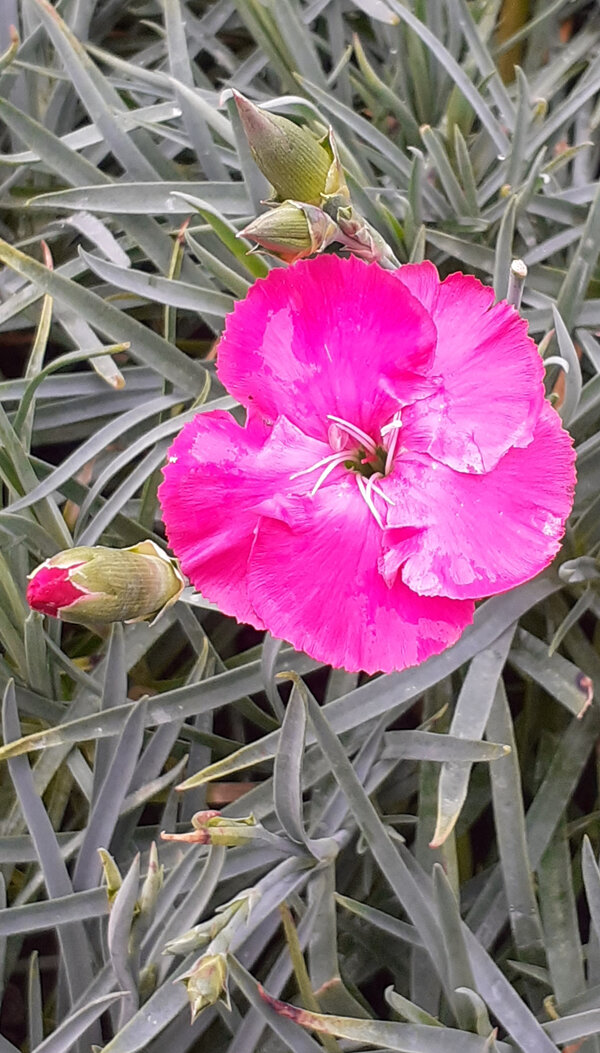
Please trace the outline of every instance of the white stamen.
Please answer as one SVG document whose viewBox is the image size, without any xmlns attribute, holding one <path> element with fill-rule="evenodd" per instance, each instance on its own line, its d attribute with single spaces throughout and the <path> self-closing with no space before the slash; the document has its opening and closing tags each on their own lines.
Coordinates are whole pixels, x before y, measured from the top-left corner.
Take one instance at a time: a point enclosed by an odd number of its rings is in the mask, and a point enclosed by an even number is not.
<svg viewBox="0 0 600 1053">
<path fill-rule="evenodd" d="M 397 412 L 394 416 L 393 420 L 386 425 L 381 430 L 382 435 L 390 434 L 389 444 L 387 448 L 386 458 L 384 468 L 384 475 L 388 475 L 392 469 L 394 456 L 396 451 L 400 429 L 402 426 L 401 413 Z"/>
<path fill-rule="evenodd" d="M 359 427 L 335 415 L 328 414 L 327 419 L 333 422 L 329 428 L 328 437 L 333 453 L 321 459 L 314 464 L 288 476 L 292 480 L 307 475 L 319 469 L 323 469 L 309 494 L 312 498 L 337 466 L 356 458 L 357 452 L 349 448 L 339 449 L 346 436 L 360 444 L 360 448 L 372 456 L 380 456 L 381 449 L 370 436 Z M 390 470 L 401 426 L 400 412 L 397 412 L 392 420 L 381 429 L 382 443 L 387 454 L 384 473 L 374 471 L 367 480 L 360 472 L 360 465 L 356 464 L 357 471 L 355 477 L 359 492 L 380 529 L 386 529 L 374 500 L 375 493 L 391 507 L 396 503 L 376 484 Z M 388 434 L 390 438 L 386 441 Z"/>
<path fill-rule="evenodd" d="M 396 503 L 388 497 L 380 487 L 376 485 L 376 481 L 382 477 L 381 473 L 375 473 L 367 479 L 366 490 L 370 497 L 373 492 L 378 494 L 388 505 L 393 505 Z"/>
<path fill-rule="evenodd" d="M 361 443 L 364 448 L 372 454 L 376 454 L 376 444 L 370 436 L 359 427 L 341 418 L 334 415 L 328 414 L 327 419 L 334 421 L 351 436 Z"/>
<path fill-rule="evenodd" d="M 384 525 L 374 503 L 367 484 L 362 476 L 357 475 L 357 484 L 361 494 L 379 527 L 383 530 L 384 529 Z"/>
<path fill-rule="evenodd" d="M 348 459 L 349 455 L 347 451 L 342 453 L 334 453 L 320 460 L 311 466 L 300 471 L 293 473 L 289 477 L 291 481 L 297 478 L 311 473 L 324 465 L 331 465 L 332 462 L 336 464 Z"/>
<path fill-rule="evenodd" d="M 403 424 L 398 413 L 391 422 L 381 428 L 381 433 L 382 437 L 393 431 L 401 428 Z"/>
<path fill-rule="evenodd" d="M 349 438 L 348 434 L 341 429 L 338 425 L 332 423 L 328 429 L 328 441 L 331 448 L 334 452 L 338 452 L 348 448 L 348 442 Z"/>
<path fill-rule="evenodd" d="M 371 488 L 373 492 L 377 493 L 389 506 L 395 506 L 395 502 L 379 487 L 377 485 L 373 484 Z"/>
<path fill-rule="evenodd" d="M 326 467 L 319 477 L 313 488 L 310 492 L 311 497 L 315 495 L 322 484 L 329 475 L 342 461 L 348 459 L 345 454 L 341 459 L 339 454 L 330 459 L 330 464 Z"/>
</svg>

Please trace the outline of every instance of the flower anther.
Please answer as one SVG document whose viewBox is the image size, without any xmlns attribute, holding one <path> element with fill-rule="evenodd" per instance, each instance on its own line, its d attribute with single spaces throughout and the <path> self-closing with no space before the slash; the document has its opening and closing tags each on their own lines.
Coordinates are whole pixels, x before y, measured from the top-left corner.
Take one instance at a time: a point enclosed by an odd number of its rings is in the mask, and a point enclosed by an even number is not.
<svg viewBox="0 0 600 1053">
<path fill-rule="evenodd" d="M 309 493 L 312 498 L 336 467 L 343 465 L 346 470 L 353 473 L 361 496 L 380 528 L 385 529 L 381 517 L 374 504 L 372 494 L 375 493 L 389 505 L 393 505 L 394 501 L 375 484 L 377 479 L 389 474 L 393 463 L 393 457 L 397 443 L 398 430 L 401 426 L 401 413 L 396 413 L 392 421 L 381 429 L 381 439 L 379 444 L 361 428 L 332 414 L 326 415 L 333 423 L 328 430 L 328 440 L 333 452 L 310 466 L 290 475 L 291 480 L 310 474 L 320 468 L 324 468 Z M 341 442 L 349 443 L 346 448 L 340 449 Z"/>
</svg>

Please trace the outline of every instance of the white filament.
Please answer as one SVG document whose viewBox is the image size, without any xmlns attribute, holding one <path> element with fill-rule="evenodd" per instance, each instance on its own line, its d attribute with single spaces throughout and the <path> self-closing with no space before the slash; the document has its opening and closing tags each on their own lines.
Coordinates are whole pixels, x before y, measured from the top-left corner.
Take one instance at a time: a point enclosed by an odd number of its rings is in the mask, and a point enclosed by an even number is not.
<svg viewBox="0 0 600 1053">
<path fill-rule="evenodd" d="M 396 412 L 392 421 L 381 429 L 381 434 L 384 437 L 390 434 L 389 444 L 387 448 L 386 459 L 384 469 L 384 475 L 388 475 L 392 469 L 394 457 L 398 441 L 399 431 L 402 426 L 401 416 L 400 412 Z"/>
<path fill-rule="evenodd" d="M 339 451 L 339 437 L 334 429 L 339 429 L 350 438 L 359 443 L 361 448 L 373 456 L 378 456 L 378 446 L 372 438 L 359 427 L 333 414 L 328 414 L 327 419 L 334 422 L 329 431 L 329 442 L 334 451 L 331 455 L 321 459 L 311 466 L 290 475 L 290 480 L 309 474 L 319 469 L 323 469 L 309 494 L 312 498 L 336 467 L 356 456 L 356 452 L 349 449 Z M 375 494 L 392 507 L 395 503 L 376 483 L 390 473 L 398 441 L 399 432 L 402 426 L 401 415 L 398 411 L 392 420 L 381 429 L 382 444 L 386 454 L 385 464 L 383 472 L 374 472 L 367 480 L 359 471 L 354 474 L 360 494 L 379 527 L 383 530 L 385 527 L 374 500 Z"/>
<path fill-rule="evenodd" d="M 357 475 L 356 478 L 359 490 L 367 506 L 379 527 L 383 530 L 384 529 L 384 525 L 374 503 L 368 484 L 361 475 Z"/>
<path fill-rule="evenodd" d="M 329 475 L 335 468 L 339 464 L 344 460 L 347 460 L 347 454 L 342 455 L 338 454 L 328 459 L 330 462 L 321 474 L 310 493 L 311 497 L 315 495 L 322 484 Z"/>
</svg>

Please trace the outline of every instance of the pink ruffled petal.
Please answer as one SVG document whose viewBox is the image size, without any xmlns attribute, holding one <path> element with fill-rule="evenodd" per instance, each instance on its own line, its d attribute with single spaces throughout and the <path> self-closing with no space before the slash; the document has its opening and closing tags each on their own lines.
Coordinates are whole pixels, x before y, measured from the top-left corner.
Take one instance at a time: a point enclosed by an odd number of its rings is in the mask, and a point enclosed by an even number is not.
<svg viewBox="0 0 600 1053">
<path fill-rule="evenodd" d="M 428 263 L 402 266 L 395 274 L 430 313 L 437 330 L 437 348 L 432 373 L 441 376 L 441 387 L 437 393 L 407 409 L 403 416 L 403 445 L 414 451 L 425 452 L 459 472 L 489 472 L 512 446 L 525 447 L 531 440 L 544 397 L 543 384 L 543 365 L 535 344 L 527 335 L 527 324 L 506 301 L 494 305 L 493 289 L 484 286 L 475 278 L 456 273 L 441 282 L 434 266 Z"/>
<path fill-rule="evenodd" d="M 282 418 L 272 430 L 259 421 L 243 429 L 229 413 L 217 411 L 198 415 L 183 428 L 170 449 L 159 494 L 169 544 L 180 560 L 183 571 L 204 597 L 218 604 L 222 611 L 258 628 L 266 627 L 249 600 L 247 585 L 248 563 L 263 502 L 273 503 L 274 495 L 288 488 L 297 492 L 309 489 L 315 482 L 310 475 L 290 482 L 289 476 L 331 452 L 324 444 L 305 436 Z"/>
<path fill-rule="evenodd" d="M 427 313 L 391 273 L 353 257 L 322 256 L 271 272 L 265 280 L 257 281 L 229 317 L 219 346 L 218 373 L 226 388 L 248 408 L 254 407 L 270 422 L 282 414 L 312 436 L 326 438 L 329 414 L 337 415 L 368 432 L 391 417 L 401 402 L 420 396 L 419 382 L 432 362 L 436 331 Z"/>
<path fill-rule="evenodd" d="M 352 671 L 389 672 L 417 664 L 455 642 L 473 617 L 473 602 L 416 596 L 398 577 L 389 589 L 377 569 L 382 535 L 351 477 L 347 476 L 336 484 L 320 490 L 314 498 L 290 499 L 281 519 L 262 519 L 250 560 L 249 593 L 253 606 L 272 633 L 323 662 Z"/>
<path fill-rule="evenodd" d="M 525 449 L 510 449 L 493 471 L 481 476 L 461 473 L 427 457 L 408 454 L 400 460 L 387 485 L 396 502 L 388 511 L 388 526 L 416 528 L 413 537 L 407 540 L 404 532 L 397 543 L 395 529 L 386 532 L 380 570 L 388 582 L 399 569 L 403 581 L 421 595 L 477 598 L 502 592 L 532 578 L 549 564 L 558 551 L 572 503 L 575 480 L 574 453 L 570 436 L 562 428 L 559 417 L 548 403 L 544 403 L 532 441 Z"/>
</svg>

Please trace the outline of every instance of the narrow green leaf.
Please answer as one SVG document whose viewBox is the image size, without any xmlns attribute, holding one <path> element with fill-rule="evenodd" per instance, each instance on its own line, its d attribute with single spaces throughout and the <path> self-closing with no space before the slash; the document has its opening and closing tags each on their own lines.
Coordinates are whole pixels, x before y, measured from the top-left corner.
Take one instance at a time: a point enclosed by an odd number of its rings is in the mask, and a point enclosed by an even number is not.
<svg viewBox="0 0 600 1053">
<path fill-rule="evenodd" d="M 367 15 L 377 20 L 390 25 L 398 25 L 399 18 L 391 12 L 385 0 L 352 0 L 353 4 Z"/>
<path fill-rule="evenodd" d="M 212 180 L 227 179 L 227 169 L 220 159 L 206 123 L 198 112 L 198 108 L 191 105 L 188 94 L 176 90 L 176 98 L 180 105 L 184 125 L 199 163 L 208 179 Z M 170 71 L 173 79 L 186 85 L 188 89 L 193 90 L 194 82 L 186 35 L 186 27 L 183 15 L 185 9 L 179 0 L 163 0 L 162 6 L 164 14 Z"/>
<path fill-rule="evenodd" d="M 501 221 L 497 237 L 494 264 L 493 281 L 494 290 L 497 300 L 504 300 L 507 294 L 509 281 L 511 263 L 514 255 L 513 250 L 513 244 L 517 203 L 516 197 L 512 196 L 508 202 Z"/>
<path fill-rule="evenodd" d="M 486 735 L 506 743 L 510 747 L 511 753 L 492 766 L 490 774 L 495 827 L 510 925 L 519 956 L 528 962 L 543 957 L 543 940 L 540 917 L 534 890 L 532 867 L 528 853 L 519 761 L 511 715 L 503 683 L 499 681 L 486 726 Z"/>
<path fill-rule="evenodd" d="M 462 738 L 449 734 L 445 735 L 415 730 L 413 731 L 393 731 L 385 733 L 383 741 L 382 759 L 392 758 L 461 763 L 461 762 L 494 761 L 509 752 L 508 747 L 498 743 L 485 743 L 479 740 Z"/>
<path fill-rule="evenodd" d="M 76 922 L 104 916 L 108 913 L 108 904 L 105 889 L 94 889 L 79 893 L 72 893 L 66 896 L 55 896 L 50 900 L 15 906 L 0 910 L 0 933 L 3 937 L 47 930 L 65 925 L 69 926 Z"/>
<path fill-rule="evenodd" d="M 63 1053 L 74 1048 L 79 1038 L 89 1030 L 90 1026 L 96 1022 L 109 1006 L 122 997 L 121 992 L 115 992 L 89 1002 L 86 1006 L 76 1011 L 60 1024 L 52 1034 L 36 1047 L 35 1053 Z"/>
<path fill-rule="evenodd" d="M 101 871 L 101 862 L 96 851 L 99 847 L 109 847 L 112 834 L 118 820 L 120 808 L 129 787 L 141 747 L 146 714 L 146 700 L 142 699 L 131 707 L 129 712 L 110 766 L 106 772 L 99 792 L 88 819 L 85 835 L 79 853 L 73 876 L 73 887 L 76 892 L 92 887 L 98 882 Z"/>
<path fill-rule="evenodd" d="M 583 840 L 582 849 L 582 872 L 588 906 L 590 913 L 592 924 L 597 936 L 600 936 L 600 873 L 589 838 L 586 835 Z"/>
<path fill-rule="evenodd" d="M 134 358 L 148 365 L 183 390 L 195 392 L 201 390 L 206 371 L 147 327 L 104 301 L 93 292 L 53 271 L 49 270 L 0 239 L 0 260 L 23 277 L 85 317 L 92 325 L 116 340 L 125 338 L 131 345 L 131 353 Z"/>
<path fill-rule="evenodd" d="M 269 267 L 261 257 L 251 253 L 252 244 L 239 237 L 236 229 L 217 209 L 200 199 L 186 193 L 178 192 L 172 196 L 183 198 L 201 215 L 211 227 L 219 239 L 231 253 L 244 267 L 255 278 L 265 277 L 269 271 Z"/>
<path fill-rule="evenodd" d="M 567 273 L 561 286 L 556 305 L 556 309 L 568 331 L 575 324 L 580 306 L 583 300 L 600 251 L 600 183 L 587 217 L 584 230 L 577 250 L 573 255 Z"/>
<path fill-rule="evenodd" d="M 156 168 L 148 161 L 147 153 L 142 151 L 119 123 L 113 109 L 118 112 L 127 108 L 106 77 L 100 78 L 83 46 L 47 0 L 33 0 L 37 15 L 47 32 L 69 75 L 71 81 L 89 115 L 111 150 L 133 179 L 156 179 Z M 148 143 L 152 141 L 145 137 Z"/>
<path fill-rule="evenodd" d="M 304 827 L 301 781 L 306 723 L 305 707 L 295 683 L 286 708 L 274 762 L 273 783 L 273 796 L 275 811 L 280 823 L 289 837 L 298 844 L 307 844 L 307 837 Z"/>
<path fill-rule="evenodd" d="M 39 1046 L 43 1040 L 44 1031 L 43 1024 L 43 1006 L 39 962 L 39 953 L 35 951 L 30 955 L 27 992 L 27 1035 L 30 1049 L 32 1050 Z"/>
<path fill-rule="evenodd" d="M 110 911 L 107 932 L 107 941 L 111 965 L 123 998 L 119 1010 L 119 1029 L 123 1027 L 133 1016 L 139 1005 L 139 996 L 138 991 L 139 977 L 132 946 L 131 933 L 135 909 L 138 900 L 140 869 L 138 854 L 134 859 L 116 895 Z"/>
<path fill-rule="evenodd" d="M 448 73 L 480 119 L 483 127 L 501 153 L 505 155 L 508 151 L 508 141 L 500 125 L 482 96 L 453 57 L 429 28 L 397 0 L 387 0 L 388 5 L 395 14 L 417 34 Z"/>
<path fill-rule="evenodd" d="M 440 864 L 436 863 L 433 869 L 433 886 L 439 924 L 442 932 L 448 965 L 448 986 L 452 994 L 452 1007 L 459 1027 L 469 1031 L 475 1030 L 475 1021 L 470 1002 L 457 994 L 457 988 L 466 987 L 473 989 L 475 984 L 468 953 L 463 934 L 459 908 L 448 880 Z"/>
<path fill-rule="evenodd" d="M 19 511 L 45 499 L 51 494 L 60 489 L 66 481 L 74 476 L 84 465 L 130 429 L 146 421 L 154 415 L 172 407 L 182 400 L 182 395 L 165 395 L 148 401 L 121 415 L 99 430 L 77 448 L 65 460 L 61 465 L 39 482 L 35 477 L 35 482 L 24 496 L 10 505 L 10 512 Z M 171 421 L 173 432 L 179 429 L 179 421 Z M 61 547 L 70 547 L 70 539 Z M 161 438 L 163 434 L 158 434 L 155 439 Z M 161 431 L 166 425 L 160 425 Z"/>
<path fill-rule="evenodd" d="M 585 990 L 583 955 L 579 934 L 577 911 L 571 865 L 570 850 L 563 816 L 560 820 L 557 828 L 537 867 L 538 894 L 545 939 L 545 948 L 554 993 L 558 1006 Z"/>
<path fill-rule="evenodd" d="M 507 658 L 514 633 L 513 625 L 495 641 L 493 646 L 478 654 L 472 662 L 457 701 L 450 727 L 450 735 L 460 738 L 483 734 L 493 702 L 497 685 Z M 455 826 L 467 794 L 471 768 L 469 763 L 446 763 L 441 768 L 438 789 L 438 815 L 435 832 L 431 843 L 432 847 L 437 847 L 443 843 Z"/>
<path fill-rule="evenodd" d="M 335 898 L 338 904 L 360 918 L 368 922 L 385 933 L 403 941 L 410 945 L 422 948 L 423 942 L 415 927 L 399 920 L 382 911 L 343 895 L 336 893 Z"/>
<path fill-rule="evenodd" d="M 41 193 L 29 199 L 28 207 L 50 210 L 58 209 L 79 210 L 83 208 L 90 212 L 111 213 L 116 212 L 122 215 L 139 216 L 168 214 L 175 217 L 193 214 L 193 205 L 183 198 L 175 195 L 179 192 L 195 196 L 227 215 L 246 216 L 252 213 L 246 189 L 242 183 L 219 183 L 184 181 L 123 182 L 103 185 L 85 185 L 85 180 L 78 180 L 83 184 L 72 189 Z"/>
<path fill-rule="evenodd" d="M 456 218 L 469 216 L 469 206 L 463 190 L 458 181 L 450 163 L 444 141 L 440 134 L 428 125 L 423 125 L 420 130 L 422 139 L 429 155 L 437 172 L 441 187 L 451 206 Z"/>
<path fill-rule="evenodd" d="M 221 319 L 233 309 L 233 300 L 225 294 L 180 281 L 149 274 L 134 268 L 121 267 L 107 260 L 103 260 L 80 248 L 79 254 L 91 271 L 118 288 L 157 302 L 189 310 Z"/>
<path fill-rule="evenodd" d="M 64 897 L 72 894 L 73 888 L 45 807 L 38 794 L 27 757 L 13 758 L 9 763 L 9 770 L 22 813 L 34 842 L 49 897 Z M 88 943 L 84 930 L 79 926 L 71 926 L 64 930 L 59 930 L 65 973 L 72 1002 L 91 980 L 91 968 Z M 10 743 L 20 735 L 20 728 L 14 686 L 11 682 L 4 693 L 2 717 L 4 743 Z"/>
<path fill-rule="evenodd" d="M 509 662 L 523 673 L 531 677 L 576 717 L 581 717 L 589 703 L 587 691 L 581 684 L 582 674 L 578 668 L 561 655 L 555 653 L 550 657 L 548 645 L 523 629 L 519 629 L 509 655 Z"/>
<path fill-rule="evenodd" d="M 411 1023 L 425 1025 L 432 1027 L 442 1027 L 442 1023 L 426 1011 L 400 994 L 390 987 L 384 992 L 386 1000 L 390 1006 L 395 1012 L 406 1020 Z"/>
<path fill-rule="evenodd" d="M 285 1044 L 285 1048 L 292 1053 L 321 1053 L 322 1047 L 311 1037 L 291 1022 L 273 1011 L 262 997 L 258 984 L 236 958 L 232 957 L 229 960 L 229 971 L 236 985 L 242 992 L 252 1008 L 256 1010 Z"/>
<path fill-rule="evenodd" d="M 568 370 L 565 376 L 565 394 L 563 402 L 559 409 L 560 415 L 566 426 L 570 423 L 577 411 L 581 396 L 583 384 L 579 357 L 566 326 L 556 306 L 552 304 L 552 309 L 557 340 L 561 357 L 568 363 Z"/>
</svg>

